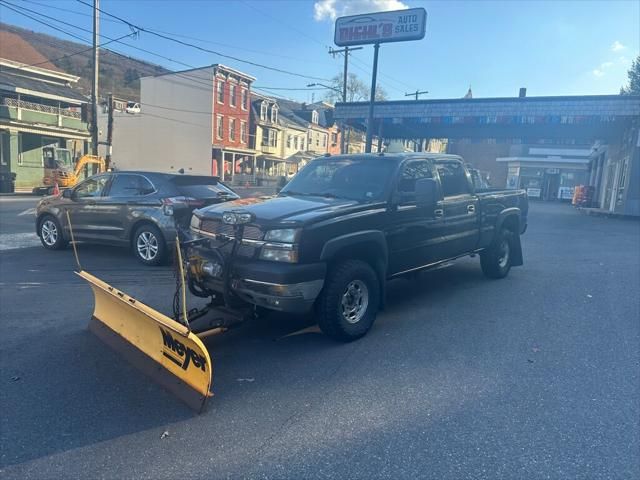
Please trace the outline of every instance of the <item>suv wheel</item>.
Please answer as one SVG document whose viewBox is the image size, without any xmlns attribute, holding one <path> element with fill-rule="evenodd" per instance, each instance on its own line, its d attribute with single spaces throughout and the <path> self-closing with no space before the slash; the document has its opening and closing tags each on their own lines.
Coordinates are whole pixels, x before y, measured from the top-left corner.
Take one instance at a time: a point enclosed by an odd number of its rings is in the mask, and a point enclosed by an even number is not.
<svg viewBox="0 0 640 480">
<path fill-rule="evenodd" d="M 493 279 L 500 279 L 506 277 L 510 270 L 511 266 L 511 254 L 513 239 L 513 232 L 507 229 L 502 229 L 498 234 L 493 244 L 487 249 L 480 253 L 481 267 L 484 275 Z"/>
<path fill-rule="evenodd" d="M 45 215 L 40 221 L 38 229 L 38 233 L 42 244 L 45 248 L 53 250 L 59 250 L 65 247 L 68 242 L 64 239 L 62 229 L 60 224 L 56 218 L 50 215 Z"/>
<path fill-rule="evenodd" d="M 167 246 L 161 232 L 156 226 L 149 224 L 144 224 L 137 229 L 133 237 L 132 243 L 133 251 L 138 260 L 144 264 L 152 266 L 159 265 L 163 263 L 166 257 L 167 251 Z"/>
<path fill-rule="evenodd" d="M 317 321 L 322 331 L 327 335 L 337 340 L 348 342 L 355 340 L 365 335 L 374 323 L 380 301 L 380 290 L 379 281 L 375 272 L 367 263 L 357 260 L 348 260 L 336 266 L 329 274 L 322 293 L 317 303 Z"/>
</svg>

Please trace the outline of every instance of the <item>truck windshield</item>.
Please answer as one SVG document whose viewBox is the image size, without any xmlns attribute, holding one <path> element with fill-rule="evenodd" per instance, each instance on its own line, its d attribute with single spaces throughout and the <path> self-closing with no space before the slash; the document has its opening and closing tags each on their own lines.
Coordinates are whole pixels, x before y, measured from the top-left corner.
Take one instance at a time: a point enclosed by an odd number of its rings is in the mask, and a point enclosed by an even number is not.
<svg viewBox="0 0 640 480">
<path fill-rule="evenodd" d="M 381 200 L 391 179 L 395 163 L 385 158 L 343 158 L 336 158 L 318 159 L 313 161 L 299 172 L 281 191 L 281 195 L 300 195 L 333 197 L 350 199 L 365 202 Z"/>
</svg>

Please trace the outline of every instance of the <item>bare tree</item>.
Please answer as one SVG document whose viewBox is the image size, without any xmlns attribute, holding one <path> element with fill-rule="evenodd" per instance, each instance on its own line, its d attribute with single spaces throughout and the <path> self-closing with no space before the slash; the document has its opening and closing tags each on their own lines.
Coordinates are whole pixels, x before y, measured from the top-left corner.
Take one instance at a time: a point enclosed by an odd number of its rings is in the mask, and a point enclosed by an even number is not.
<svg viewBox="0 0 640 480">
<path fill-rule="evenodd" d="M 368 99 L 369 89 L 365 83 L 359 79 L 357 75 L 353 73 L 348 73 L 347 91 L 346 102 L 351 102 L 364 101 Z M 342 102 L 343 74 L 338 74 L 331 79 L 330 86 L 337 90 L 328 90 L 325 96 L 325 101 L 332 103 Z"/>
</svg>

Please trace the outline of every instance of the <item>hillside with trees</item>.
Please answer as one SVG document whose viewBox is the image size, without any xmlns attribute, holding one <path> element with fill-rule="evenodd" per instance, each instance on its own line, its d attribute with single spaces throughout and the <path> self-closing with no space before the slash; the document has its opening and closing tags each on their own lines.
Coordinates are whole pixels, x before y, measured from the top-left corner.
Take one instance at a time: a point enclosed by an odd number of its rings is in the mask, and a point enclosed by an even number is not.
<svg viewBox="0 0 640 480">
<path fill-rule="evenodd" d="M 81 77 L 76 87 L 83 93 L 89 96 L 91 89 L 92 65 L 92 52 L 88 45 L 65 40 L 41 33 L 28 30 L 0 22 L 0 29 L 19 35 L 56 66 L 64 72 Z M 164 67 L 113 52 L 106 47 L 100 50 L 100 83 L 99 87 L 101 95 L 111 92 L 117 97 L 128 100 L 139 100 L 140 94 L 140 77 L 160 74 L 168 72 Z"/>
</svg>

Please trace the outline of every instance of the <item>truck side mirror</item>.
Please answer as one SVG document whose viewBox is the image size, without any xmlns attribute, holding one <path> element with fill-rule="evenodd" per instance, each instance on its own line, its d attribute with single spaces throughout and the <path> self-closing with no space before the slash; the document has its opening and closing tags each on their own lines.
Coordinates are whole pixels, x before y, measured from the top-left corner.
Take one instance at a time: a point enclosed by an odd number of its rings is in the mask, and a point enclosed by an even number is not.
<svg viewBox="0 0 640 480">
<path fill-rule="evenodd" d="M 416 181 L 415 188 L 415 192 L 416 204 L 420 207 L 430 208 L 435 206 L 439 199 L 439 189 L 436 180 L 429 178 L 421 178 Z"/>
</svg>

